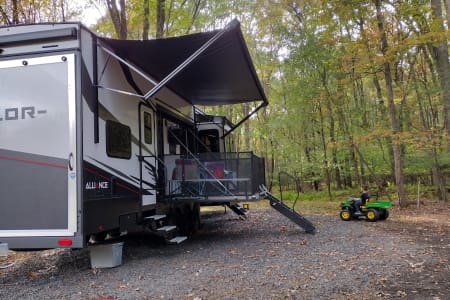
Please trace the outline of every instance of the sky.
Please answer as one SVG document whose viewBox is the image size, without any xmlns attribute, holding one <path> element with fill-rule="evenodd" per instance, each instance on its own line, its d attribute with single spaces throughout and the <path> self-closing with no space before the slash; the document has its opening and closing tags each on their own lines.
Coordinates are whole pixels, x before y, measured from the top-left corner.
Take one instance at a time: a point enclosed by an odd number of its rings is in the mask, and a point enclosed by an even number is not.
<svg viewBox="0 0 450 300">
<path fill-rule="evenodd" d="M 82 17 L 80 21 L 86 26 L 90 26 L 94 24 L 105 14 L 106 10 L 104 6 L 99 4 L 100 1 L 84 0 L 80 0 L 76 2 L 81 7 L 83 8 L 83 13 Z"/>
</svg>

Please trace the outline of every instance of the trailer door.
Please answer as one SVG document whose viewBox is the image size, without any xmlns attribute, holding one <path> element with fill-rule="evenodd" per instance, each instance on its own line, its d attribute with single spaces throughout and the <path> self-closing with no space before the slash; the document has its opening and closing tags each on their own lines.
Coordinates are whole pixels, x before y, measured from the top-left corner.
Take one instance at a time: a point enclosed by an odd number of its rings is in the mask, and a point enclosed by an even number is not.
<svg viewBox="0 0 450 300">
<path fill-rule="evenodd" d="M 142 103 L 139 104 L 140 134 L 140 155 L 142 159 L 140 159 L 140 187 L 142 195 L 142 206 L 152 205 L 156 203 L 157 185 L 157 154 L 156 147 L 157 143 L 156 124 L 155 112 Z"/>
<path fill-rule="evenodd" d="M 77 190 L 76 113 L 75 68 L 75 53 L 0 61 L 0 207 L 0 241 L 9 240 L 11 248 L 27 247 L 32 248 L 57 247 L 59 238 L 73 236 L 77 231 Z M 21 240 L 20 244 L 15 244 L 15 240 Z M 41 244 L 42 239 L 49 245 Z M 30 241 L 24 245 L 24 240 Z"/>
</svg>

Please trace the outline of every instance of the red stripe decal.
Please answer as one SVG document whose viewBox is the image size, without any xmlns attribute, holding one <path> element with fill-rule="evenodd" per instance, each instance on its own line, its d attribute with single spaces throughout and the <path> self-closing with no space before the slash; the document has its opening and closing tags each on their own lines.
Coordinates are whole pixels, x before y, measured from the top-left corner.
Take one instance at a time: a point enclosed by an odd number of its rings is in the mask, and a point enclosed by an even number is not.
<svg viewBox="0 0 450 300">
<path fill-rule="evenodd" d="M 38 165 L 46 166 L 51 167 L 57 168 L 68 169 L 68 167 L 67 165 L 63 165 L 50 163 L 39 161 L 38 161 L 23 159 L 15 157 L 4 156 L 0 155 L 0 159 L 2 159 L 14 161 L 31 164 Z"/>
</svg>

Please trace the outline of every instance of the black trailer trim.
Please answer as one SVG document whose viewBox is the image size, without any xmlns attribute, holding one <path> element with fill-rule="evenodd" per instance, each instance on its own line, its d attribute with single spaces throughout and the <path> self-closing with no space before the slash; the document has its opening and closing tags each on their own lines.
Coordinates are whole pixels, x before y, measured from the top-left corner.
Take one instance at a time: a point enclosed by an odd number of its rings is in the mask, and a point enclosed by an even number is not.
<svg viewBox="0 0 450 300">
<path fill-rule="evenodd" d="M 99 111 L 98 90 L 98 60 L 97 41 L 97 37 L 93 35 L 94 42 L 94 46 L 92 48 L 92 56 L 94 61 L 93 66 L 93 86 L 92 86 L 94 93 L 93 97 L 95 102 L 94 109 L 93 114 L 94 112 L 94 143 L 97 144 L 99 143 Z"/>
</svg>

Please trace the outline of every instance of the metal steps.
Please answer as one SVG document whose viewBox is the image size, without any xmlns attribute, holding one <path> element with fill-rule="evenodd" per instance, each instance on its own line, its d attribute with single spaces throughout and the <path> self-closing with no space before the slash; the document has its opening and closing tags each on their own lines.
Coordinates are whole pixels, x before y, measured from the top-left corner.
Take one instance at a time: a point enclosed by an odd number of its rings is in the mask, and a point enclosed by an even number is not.
<svg viewBox="0 0 450 300">
<path fill-rule="evenodd" d="M 228 203 L 227 206 L 234 212 L 239 216 L 242 218 L 246 219 L 247 217 L 248 211 L 237 203 L 231 204 L 232 203 Z"/>
<path fill-rule="evenodd" d="M 187 237 L 185 236 L 177 236 L 169 240 L 168 241 L 169 244 L 179 244 L 185 241 L 186 239 L 187 241 Z"/>
<path fill-rule="evenodd" d="M 144 220 L 149 220 L 158 221 L 166 218 L 166 215 L 156 214 L 154 215 L 152 215 L 144 218 Z"/>
<path fill-rule="evenodd" d="M 177 227 L 174 225 L 168 225 L 161 227 L 157 228 L 158 233 L 159 232 L 170 233 L 177 230 Z"/>
<path fill-rule="evenodd" d="M 177 236 L 178 228 L 174 225 L 166 224 L 167 222 L 166 215 L 160 214 L 156 214 L 143 218 L 143 225 L 152 233 L 158 236 L 163 237 L 167 244 L 179 244 L 187 240 L 187 236 Z"/>
<path fill-rule="evenodd" d="M 275 209 L 279 212 L 304 229 L 307 233 L 314 234 L 316 229 L 314 225 L 308 220 L 300 214 L 293 209 L 290 208 L 283 203 L 271 194 L 264 185 L 260 185 L 260 192 L 261 196 L 262 196 L 270 201 L 271 207 Z"/>
</svg>

